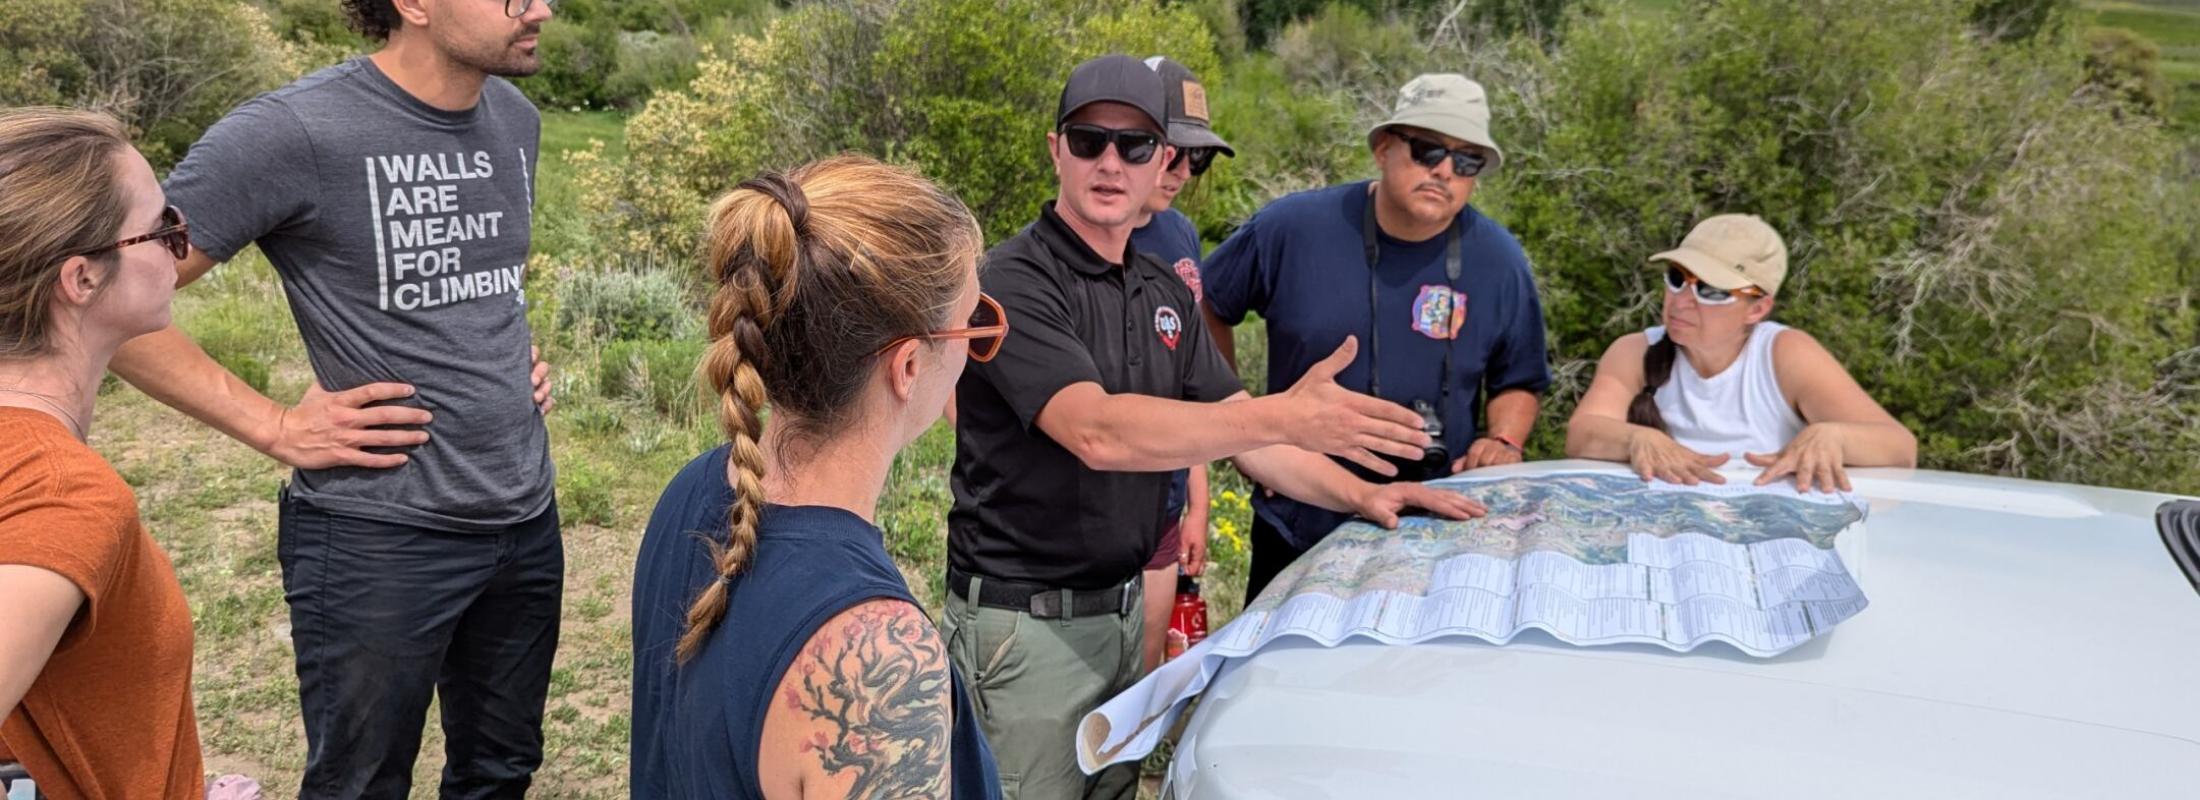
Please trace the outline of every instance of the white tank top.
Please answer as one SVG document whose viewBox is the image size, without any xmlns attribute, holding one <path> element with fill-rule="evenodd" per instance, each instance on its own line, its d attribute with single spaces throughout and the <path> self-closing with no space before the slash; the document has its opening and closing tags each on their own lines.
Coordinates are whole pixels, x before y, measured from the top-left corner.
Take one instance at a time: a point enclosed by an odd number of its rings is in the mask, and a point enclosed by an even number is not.
<svg viewBox="0 0 2200 800">
<path fill-rule="evenodd" d="M 1773 453 L 1781 449 L 1804 428 L 1804 421 L 1781 391 L 1774 367 L 1774 342 L 1785 326 L 1767 320 L 1756 324 L 1737 361 L 1718 374 L 1704 379 L 1690 363 L 1685 350 L 1677 351 L 1670 378 L 1653 396 L 1670 435 L 1681 445 L 1706 454 L 1729 453 L 1738 464 L 1746 453 Z M 1663 326 L 1646 329 L 1650 344 L 1663 339 Z"/>
</svg>

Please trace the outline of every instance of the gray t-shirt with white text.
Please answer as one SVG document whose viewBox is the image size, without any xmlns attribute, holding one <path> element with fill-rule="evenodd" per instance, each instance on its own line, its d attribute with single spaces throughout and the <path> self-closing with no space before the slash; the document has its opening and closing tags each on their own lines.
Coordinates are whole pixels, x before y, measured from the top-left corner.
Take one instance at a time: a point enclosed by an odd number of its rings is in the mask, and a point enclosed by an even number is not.
<svg viewBox="0 0 2200 800">
<path fill-rule="evenodd" d="M 391 470 L 348 468 L 297 471 L 292 494 L 327 511 L 440 530 L 491 531 L 533 518 L 551 502 L 553 478 L 545 427 L 532 399 L 524 274 L 530 244 L 533 178 L 539 158 L 540 116 L 532 104 L 507 82 L 491 77 L 474 109 L 456 112 L 437 109 L 406 93 L 363 57 L 332 66 L 241 105 L 206 132 L 164 183 L 169 200 L 187 215 L 194 245 L 219 262 L 256 242 L 278 272 L 318 382 L 331 392 L 385 380 L 412 384 L 418 394 L 402 402 L 433 412 L 429 442 L 409 450 L 409 463 Z"/>
</svg>

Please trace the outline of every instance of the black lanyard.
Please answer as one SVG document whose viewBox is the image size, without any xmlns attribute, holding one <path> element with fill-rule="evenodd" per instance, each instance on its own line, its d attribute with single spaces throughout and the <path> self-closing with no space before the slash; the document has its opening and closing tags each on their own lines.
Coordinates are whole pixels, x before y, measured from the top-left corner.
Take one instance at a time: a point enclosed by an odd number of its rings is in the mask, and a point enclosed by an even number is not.
<svg viewBox="0 0 2200 800">
<path fill-rule="evenodd" d="M 1375 204 L 1377 200 L 1372 186 L 1366 203 L 1362 229 L 1365 256 L 1368 272 L 1370 323 L 1369 345 L 1370 365 L 1369 394 L 1380 398 L 1380 350 L 1379 333 L 1381 316 L 1377 304 L 1379 292 L 1377 269 L 1379 258 Z M 1453 313 L 1460 313 L 1457 305 L 1462 299 L 1454 286 L 1460 277 L 1462 266 L 1460 226 L 1455 218 L 1447 230 L 1446 274 L 1447 287 L 1452 293 Z M 1450 335 L 1446 341 L 1439 380 L 1440 394 L 1437 407 L 1439 418 L 1448 413 L 1448 401 L 1451 387 L 1452 354 L 1455 347 L 1456 331 L 1451 331 L 1448 318 L 1444 323 Z"/>
</svg>

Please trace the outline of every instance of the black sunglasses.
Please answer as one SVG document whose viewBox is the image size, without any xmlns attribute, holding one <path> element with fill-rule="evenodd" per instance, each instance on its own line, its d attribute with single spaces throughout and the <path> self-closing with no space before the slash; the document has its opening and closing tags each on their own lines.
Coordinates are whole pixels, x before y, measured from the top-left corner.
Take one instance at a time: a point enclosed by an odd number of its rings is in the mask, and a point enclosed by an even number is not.
<svg viewBox="0 0 2200 800">
<path fill-rule="evenodd" d="M 1172 171 L 1189 159 L 1190 165 L 1190 174 L 1196 177 L 1204 174 L 1211 166 L 1220 149 L 1208 147 L 1186 147 L 1177 149 L 1176 155 L 1167 168 Z"/>
<path fill-rule="evenodd" d="M 1451 161 L 1454 174 L 1459 177 L 1474 177 L 1485 167 L 1486 159 L 1480 152 L 1471 148 L 1452 149 L 1441 143 L 1425 140 L 1402 133 L 1392 132 L 1397 137 L 1408 145 L 1411 160 L 1424 167 L 1433 167 L 1448 157 Z"/>
<path fill-rule="evenodd" d="M 1112 129 L 1086 124 L 1073 124 L 1062 127 L 1061 132 L 1071 154 L 1079 159 L 1090 160 L 1099 158 L 1107 146 L 1112 142 L 1125 164 L 1140 165 L 1151 161 L 1162 144 L 1161 134 L 1141 129 Z"/>
<path fill-rule="evenodd" d="M 173 257 L 179 261 L 188 258 L 190 246 L 188 223 L 181 211 L 172 205 L 164 209 L 161 218 L 162 226 L 149 233 L 125 239 L 79 254 L 89 256 L 150 241 L 158 240 Z"/>
</svg>

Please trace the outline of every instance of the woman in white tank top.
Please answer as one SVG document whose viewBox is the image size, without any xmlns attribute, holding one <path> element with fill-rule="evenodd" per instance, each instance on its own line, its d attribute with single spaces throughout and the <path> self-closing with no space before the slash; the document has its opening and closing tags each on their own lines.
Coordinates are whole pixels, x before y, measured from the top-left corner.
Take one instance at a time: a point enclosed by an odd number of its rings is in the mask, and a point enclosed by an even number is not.
<svg viewBox="0 0 2200 800">
<path fill-rule="evenodd" d="M 1821 344 L 1807 334 L 1767 320 L 1786 270 L 1786 250 L 1778 234 L 1755 215 L 1720 215 L 1699 223 L 1678 248 L 1651 257 L 1664 268 L 1663 326 L 1622 337 L 1607 350 L 1568 427 L 1567 455 L 1628 462 L 1640 476 L 1688 484 L 1725 482 L 1717 468 L 1740 460 L 1763 469 L 1755 481 L 1759 485 L 1792 476 L 1798 490 L 1849 490 L 1846 466 L 1914 466 L 1916 438 L 1871 398 Z"/>
</svg>

